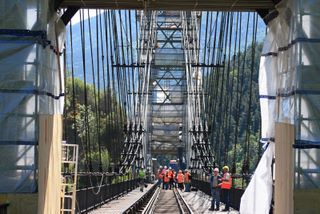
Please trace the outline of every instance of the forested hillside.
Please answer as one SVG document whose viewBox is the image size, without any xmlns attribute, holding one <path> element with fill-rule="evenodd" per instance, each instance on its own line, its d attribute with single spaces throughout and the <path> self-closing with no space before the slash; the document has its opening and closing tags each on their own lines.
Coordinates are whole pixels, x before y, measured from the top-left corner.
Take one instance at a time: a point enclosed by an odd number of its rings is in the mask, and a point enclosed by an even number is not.
<svg viewBox="0 0 320 214">
<path fill-rule="evenodd" d="M 123 127 L 126 116 L 125 116 L 124 112 L 117 102 L 115 97 L 110 89 L 103 90 L 99 90 L 91 84 L 85 84 L 82 79 L 68 77 L 66 84 L 67 91 L 65 107 L 65 118 L 64 122 L 65 132 L 65 139 L 69 142 L 79 144 L 80 171 L 108 171 L 110 160 L 116 161 L 118 160 L 122 149 L 123 135 Z"/>
<path fill-rule="evenodd" d="M 252 173 L 261 155 L 261 144 L 259 143 L 260 133 L 260 112 L 258 88 L 258 78 L 260 55 L 262 48 L 262 42 L 249 47 L 229 61 L 227 64 L 228 69 L 221 70 L 219 74 L 211 73 L 215 76 L 209 76 L 207 81 L 213 81 L 211 92 L 209 96 L 210 109 L 212 114 L 210 120 L 212 127 L 211 139 L 216 159 L 216 164 L 220 166 L 225 165 L 229 165 L 234 173 Z"/>
<path fill-rule="evenodd" d="M 81 23 L 76 24 L 68 28 L 67 55 L 67 78 L 66 84 L 67 90 L 65 114 L 65 138 L 68 142 L 80 144 L 80 150 L 81 170 L 100 171 L 106 171 L 110 162 L 118 163 L 122 147 L 123 137 L 123 127 L 126 122 L 126 117 L 124 109 L 122 109 L 123 103 L 119 104 L 119 100 L 116 87 L 112 86 L 113 82 L 111 76 L 109 80 L 105 76 L 112 75 L 110 70 L 102 68 L 100 63 L 100 75 L 97 76 L 98 66 L 96 62 L 98 57 L 102 58 L 111 57 L 106 54 L 96 52 L 100 44 L 107 45 L 102 41 L 97 41 L 96 32 L 102 33 L 103 29 L 99 32 L 96 17 L 92 18 Z M 215 156 L 216 164 L 220 166 L 225 164 L 230 166 L 233 172 L 240 173 L 249 173 L 253 171 L 261 153 L 259 140 L 260 122 L 260 112 L 258 94 L 258 76 L 260 56 L 265 30 L 264 24 L 259 19 L 255 45 L 244 46 L 244 41 L 240 46 L 241 53 L 224 60 L 224 67 L 204 77 L 206 84 L 211 85 L 207 92 L 208 98 L 207 113 L 211 115 L 208 122 L 211 128 L 210 139 Z M 100 15 L 101 23 L 108 25 L 103 14 Z M 136 47 L 136 37 L 127 43 Z M 245 12 L 242 25 L 246 26 Z M 201 19 L 207 19 L 206 12 Z M 201 26 L 202 31 L 206 30 L 206 26 Z M 131 13 L 132 21 L 136 13 Z M 252 32 L 250 31 L 248 37 L 252 37 Z M 73 45 L 71 49 L 71 35 Z M 106 40 L 109 35 L 104 35 Z"/>
</svg>

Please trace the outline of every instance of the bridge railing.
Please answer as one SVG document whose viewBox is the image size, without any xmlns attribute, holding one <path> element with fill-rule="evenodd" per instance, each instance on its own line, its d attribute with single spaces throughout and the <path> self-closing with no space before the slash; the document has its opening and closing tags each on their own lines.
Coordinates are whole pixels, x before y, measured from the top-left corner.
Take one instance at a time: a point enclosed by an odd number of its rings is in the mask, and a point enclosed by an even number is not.
<svg viewBox="0 0 320 214">
<path fill-rule="evenodd" d="M 108 184 L 104 184 L 100 186 L 97 186 L 84 188 L 77 190 L 77 192 L 76 213 L 86 213 L 86 212 L 99 207 L 108 202 L 125 194 L 134 189 L 138 186 L 138 182 L 137 179 L 131 179 L 133 180 L 129 180 L 116 183 Z"/>
<path fill-rule="evenodd" d="M 232 188 L 230 194 L 230 206 L 235 209 L 238 210 L 239 210 L 240 206 L 241 197 L 244 192 L 244 190 L 239 188 Z M 207 180 L 193 179 L 192 182 L 192 186 L 195 187 L 208 195 L 211 195 L 210 182 Z M 223 195 L 221 195 L 221 202 L 225 203 Z"/>
</svg>

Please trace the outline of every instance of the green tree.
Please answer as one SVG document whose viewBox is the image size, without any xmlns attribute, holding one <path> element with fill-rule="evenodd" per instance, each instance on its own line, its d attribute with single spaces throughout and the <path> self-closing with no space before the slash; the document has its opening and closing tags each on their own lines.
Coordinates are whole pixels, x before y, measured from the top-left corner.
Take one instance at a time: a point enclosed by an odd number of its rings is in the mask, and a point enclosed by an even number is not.
<svg viewBox="0 0 320 214">
<path fill-rule="evenodd" d="M 262 47 L 262 43 L 247 47 L 246 53 L 242 52 L 232 58 L 230 62 L 225 62 L 225 68 L 218 69 L 210 74 L 205 80 L 207 85 L 209 85 L 208 92 L 208 109 L 209 120 L 212 126 L 211 140 L 213 147 L 216 160 L 218 165 L 228 165 L 232 167 L 235 163 L 237 173 L 241 173 L 247 160 L 247 156 L 249 156 L 249 172 L 253 172 L 259 159 L 260 151 L 259 139 L 260 133 L 260 112 L 258 78 L 259 64 Z M 252 86 L 251 107 L 249 110 L 249 99 L 251 71 L 253 71 L 252 76 Z M 235 161 L 233 159 L 235 153 Z"/>
<path fill-rule="evenodd" d="M 119 155 L 122 148 L 123 132 L 123 127 L 124 121 L 119 121 L 117 120 L 119 113 L 123 114 L 123 109 L 110 89 L 102 90 L 94 89 L 94 85 L 88 84 L 84 85 L 84 81 L 78 78 L 73 79 L 69 77 L 66 81 L 66 87 L 67 93 L 65 105 L 64 119 L 65 133 L 64 137 L 67 141 L 79 144 L 80 149 L 79 156 L 80 170 L 87 171 L 90 169 L 94 171 L 99 171 L 101 166 L 103 171 L 106 171 L 111 160 L 115 162 Z M 109 150 L 113 155 L 113 157 L 109 155 Z"/>
</svg>

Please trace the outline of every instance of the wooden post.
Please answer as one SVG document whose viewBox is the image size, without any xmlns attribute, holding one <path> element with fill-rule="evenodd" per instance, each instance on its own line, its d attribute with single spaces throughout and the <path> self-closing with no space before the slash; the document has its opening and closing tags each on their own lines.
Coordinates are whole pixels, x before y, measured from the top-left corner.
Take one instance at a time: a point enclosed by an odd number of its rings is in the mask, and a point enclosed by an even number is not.
<svg viewBox="0 0 320 214">
<path fill-rule="evenodd" d="M 61 152 L 62 130 L 62 115 L 40 115 L 39 118 L 39 168 L 38 192 L 39 196 L 38 201 L 38 214 L 53 214 L 60 213 L 61 179 Z"/>
<path fill-rule="evenodd" d="M 294 142 L 295 137 L 294 132 L 294 125 L 283 123 L 276 123 L 275 128 L 275 214 L 293 214 L 293 197 L 294 183 L 293 185 L 294 177 L 294 164 L 293 149 L 292 145 Z"/>
</svg>

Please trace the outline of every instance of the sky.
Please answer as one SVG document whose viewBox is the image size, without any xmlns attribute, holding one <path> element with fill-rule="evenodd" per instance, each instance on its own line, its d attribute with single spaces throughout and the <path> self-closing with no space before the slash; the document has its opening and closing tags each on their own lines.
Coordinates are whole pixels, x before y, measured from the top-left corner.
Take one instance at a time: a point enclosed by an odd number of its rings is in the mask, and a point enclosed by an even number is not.
<svg viewBox="0 0 320 214">
<path fill-rule="evenodd" d="M 72 25 L 74 25 L 80 22 L 80 12 L 79 14 L 80 9 L 73 17 L 71 21 Z M 90 9 L 89 12 L 90 17 L 95 17 L 96 15 L 96 10 L 94 9 Z M 88 14 L 87 10 L 85 10 L 84 15 L 84 19 L 88 19 Z M 102 10 L 98 10 L 98 13 L 102 12 L 100 11 Z"/>
</svg>

